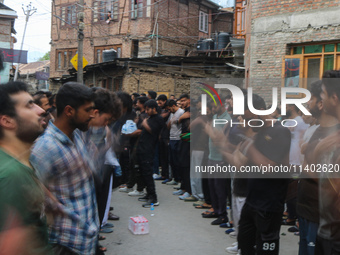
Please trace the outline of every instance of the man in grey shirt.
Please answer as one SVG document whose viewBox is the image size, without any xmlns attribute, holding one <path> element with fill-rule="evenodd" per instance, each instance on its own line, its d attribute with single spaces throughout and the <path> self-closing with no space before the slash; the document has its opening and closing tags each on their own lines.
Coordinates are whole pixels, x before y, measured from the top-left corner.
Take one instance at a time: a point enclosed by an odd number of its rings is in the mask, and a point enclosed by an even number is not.
<svg viewBox="0 0 340 255">
<path fill-rule="evenodd" d="M 178 123 L 178 120 L 182 114 L 183 116 L 184 110 L 178 107 L 175 100 L 169 100 L 168 106 L 169 110 L 171 113 L 168 120 L 167 125 L 170 130 L 169 152 L 170 156 L 170 164 L 172 172 L 172 175 L 174 179 L 170 182 L 167 182 L 168 185 L 177 185 L 180 180 L 179 164 L 178 166 L 179 160 L 178 158 L 179 154 L 179 146 L 181 130 L 181 125 L 182 124 Z"/>
</svg>

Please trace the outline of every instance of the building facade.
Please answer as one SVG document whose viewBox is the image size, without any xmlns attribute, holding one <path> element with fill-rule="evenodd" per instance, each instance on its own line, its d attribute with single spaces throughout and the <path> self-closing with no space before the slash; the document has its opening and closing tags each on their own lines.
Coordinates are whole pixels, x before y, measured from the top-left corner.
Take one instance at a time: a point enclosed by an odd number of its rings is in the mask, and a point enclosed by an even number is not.
<svg viewBox="0 0 340 255">
<path fill-rule="evenodd" d="M 0 48 L 7 49 L 13 49 L 13 45 L 16 41 L 16 39 L 11 35 L 16 33 L 14 29 L 14 24 L 15 20 L 17 17 L 17 13 L 2 3 L 0 1 Z M 12 63 L 6 62 L 4 64 L 4 68 L 0 73 L 0 83 L 5 83 L 9 81 L 10 74 L 10 70 L 12 66 Z"/>
<path fill-rule="evenodd" d="M 84 46 L 84 56 L 90 65 L 103 62 L 103 51 L 109 49 L 116 49 L 118 58 L 148 58 L 156 56 L 186 56 L 194 49 L 198 39 L 211 37 L 213 33 L 222 31 L 232 33 L 233 25 L 233 13 L 220 11 L 219 6 L 208 0 L 161 0 L 157 1 L 151 0 L 111 0 L 101 1 L 91 0 L 86 2 L 84 10 L 85 15 Z M 59 87 L 64 80 L 69 77 L 69 71 L 72 67 L 70 61 L 77 51 L 78 44 L 76 27 L 78 26 L 77 15 L 79 8 L 78 2 L 73 0 L 55 0 L 52 4 L 51 60 L 50 73 L 52 89 Z"/>
<path fill-rule="evenodd" d="M 340 69 L 340 0 L 319 0 L 309 1 L 299 0 L 295 1 L 281 0 L 268 1 L 256 0 L 246 2 L 246 35 L 245 58 L 247 85 L 254 87 L 255 91 L 271 101 L 272 91 L 267 89 L 270 87 L 292 87 L 309 88 L 310 84 L 314 81 L 321 78 L 324 71 L 336 69 Z M 293 97 L 301 97 L 301 94 L 292 94 Z"/>
</svg>

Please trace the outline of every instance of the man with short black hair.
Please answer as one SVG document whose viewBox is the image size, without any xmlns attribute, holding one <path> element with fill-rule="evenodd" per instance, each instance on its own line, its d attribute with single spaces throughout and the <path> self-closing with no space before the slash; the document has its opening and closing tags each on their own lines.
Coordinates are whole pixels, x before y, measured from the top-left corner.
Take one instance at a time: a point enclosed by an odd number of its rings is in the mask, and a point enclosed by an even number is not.
<svg viewBox="0 0 340 255">
<path fill-rule="evenodd" d="M 320 220 L 315 249 L 315 254 L 322 255 L 327 255 L 340 254 L 340 199 L 340 184 L 339 173 L 336 169 L 340 163 L 340 131 L 336 131 L 319 142 L 314 151 L 314 163 L 326 166 L 328 171 L 321 171 L 319 182 L 319 204 Z M 334 117 L 340 122 L 340 71 L 333 70 L 325 72 L 322 79 L 322 94 L 321 92 L 322 104 L 325 112 Z"/>
<path fill-rule="evenodd" d="M 308 178 L 300 180 L 298 184 L 297 209 L 297 213 L 299 217 L 299 231 L 300 235 L 299 250 L 299 255 L 315 255 L 315 246 L 320 214 L 319 213 L 319 201 L 318 197 L 319 187 L 318 189 L 319 180 L 313 176 L 307 176 Z M 339 130 L 338 120 L 334 117 L 330 115 L 323 109 L 323 105 L 321 97 L 322 87 L 322 81 L 317 81 L 311 84 L 311 98 L 307 104 L 309 111 L 312 115 L 319 123 L 309 137 L 309 140 L 305 146 L 304 153 L 304 167 L 310 168 L 314 161 L 314 150 L 320 141 L 326 137 Z"/>
<path fill-rule="evenodd" d="M 169 100 L 168 107 L 171 114 L 169 117 L 169 120 L 167 124 L 167 128 L 170 130 L 169 153 L 169 158 L 172 174 L 172 178 L 173 176 L 174 180 L 169 179 L 169 182 L 165 182 L 169 185 L 177 185 L 181 178 L 179 160 L 179 153 L 180 139 L 181 129 L 182 125 L 177 122 L 180 117 L 184 112 L 184 110 L 177 106 L 177 104 L 175 100 Z M 176 190 L 175 193 L 177 192 Z"/>
<path fill-rule="evenodd" d="M 188 136 L 190 132 L 189 128 L 191 112 L 190 111 L 190 99 L 189 95 L 185 93 L 180 96 L 179 101 L 180 99 L 182 109 L 184 109 L 184 113 L 180 117 L 178 120 L 178 123 L 182 124 L 181 134 L 180 136 L 181 138 L 179 148 L 179 163 L 181 175 L 182 180 L 180 189 L 176 194 L 176 191 L 174 195 L 180 195 L 179 199 L 183 200 L 188 197 L 190 197 L 191 192 L 190 175 L 190 144 Z"/>
<path fill-rule="evenodd" d="M 0 240 L 1 254 L 34 254 L 43 255 L 49 253 L 47 227 L 44 206 L 44 192 L 40 183 L 37 178 L 36 174 L 29 161 L 31 147 L 36 138 L 44 131 L 43 125 L 44 123 L 42 115 L 45 111 L 37 106 L 28 92 L 27 85 L 21 82 L 11 82 L 9 83 L 0 85 Z M 15 246 L 11 246 L 10 242 L 6 243 L 6 240 L 10 240 Z"/>
<path fill-rule="evenodd" d="M 36 104 L 44 110 L 46 111 L 51 107 L 49 103 L 49 100 L 45 94 L 38 94 L 33 96 L 34 102 Z"/>
<path fill-rule="evenodd" d="M 140 94 L 138 93 L 132 93 L 131 96 L 132 101 L 133 101 L 139 97 L 140 97 Z"/>
<path fill-rule="evenodd" d="M 148 99 L 151 99 L 156 100 L 157 94 L 155 91 L 150 91 L 152 90 L 148 91 L 148 97 L 147 95 Z"/>
<path fill-rule="evenodd" d="M 144 105 L 146 113 L 148 114 L 149 118 L 144 119 L 142 123 L 142 132 L 140 136 L 140 140 L 138 144 L 136 153 L 138 165 L 146 186 L 147 192 L 146 196 L 138 199 L 140 201 L 146 202 L 142 207 L 150 207 L 152 203 L 154 206 L 158 206 L 159 204 L 156 193 L 154 180 L 152 175 L 153 173 L 153 163 L 155 152 L 155 147 L 158 140 L 159 135 L 164 125 L 164 121 L 162 117 L 157 113 L 157 108 L 158 106 L 156 100 L 148 100 Z"/>
<path fill-rule="evenodd" d="M 238 241 L 238 247 L 241 251 L 241 254 L 279 254 L 279 243 L 281 223 L 288 183 L 288 179 L 265 176 L 262 178 L 250 178 L 248 181 L 246 202 L 242 210 L 239 224 Z M 265 123 L 260 127 L 256 126 L 251 128 L 257 133 L 254 140 L 248 139 L 244 141 L 239 150 L 241 153 L 237 154 L 239 162 L 243 162 L 243 166 L 247 165 L 252 166 L 270 165 L 273 166 L 289 166 L 289 152 L 291 139 L 291 135 L 289 130 L 278 122 L 271 126 L 271 122 L 265 121 L 270 116 L 259 116 L 254 114 L 246 107 L 244 118 L 246 122 L 253 119 L 260 119 Z M 264 101 L 259 95 L 252 94 L 254 109 L 262 110 L 266 109 L 266 105 Z M 245 95 L 245 102 L 246 102 L 249 95 Z M 241 157 L 242 153 L 245 157 Z"/>
<path fill-rule="evenodd" d="M 53 195 L 57 198 L 58 202 L 48 201 L 48 206 L 53 210 L 57 210 L 62 212 L 62 214 L 55 215 L 54 222 L 49 229 L 49 240 L 53 247 L 54 254 L 78 254 L 91 255 L 96 253 L 98 243 L 99 221 L 94 180 L 92 173 L 95 171 L 95 167 L 79 131 L 87 131 L 89 127 L 89 123 L 93 117 L 94 103 L 93 93 L 90 88 L 78 83 L 72 82 L 68 82 L 59 89 L 56 102 L 57 106 L 57 119 L 49 124 L 44 134 L 39 138 L 34 146 L 30 160 L 33 166 L 37 169 L 39 178 Z"/>
<path fill-rule="evenodd" d="M 159 142 L 159 162 L 161 166 L 162 170 L 162 173 L 160 177 L 154 179 L 157 180 L 163 180 L 162 184 L 164 184 L 171 180 L 169 180 L 169 130 L 165 124 L 161 132 Z M 162 117 L 163 117 L 165 123 L 167 122 L 170 115 L 170 113 L 167 109 L 167 96 L 163 94 L 162 94 L 157 97 L 157 103 L 161 110 L 160 112 Z"/>
</svg>

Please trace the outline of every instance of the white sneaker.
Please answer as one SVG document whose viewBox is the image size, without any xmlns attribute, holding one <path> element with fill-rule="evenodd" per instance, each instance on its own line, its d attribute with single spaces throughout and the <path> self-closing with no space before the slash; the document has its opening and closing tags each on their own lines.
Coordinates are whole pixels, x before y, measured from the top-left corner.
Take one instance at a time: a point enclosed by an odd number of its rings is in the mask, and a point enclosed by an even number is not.
<svg viewBox="0 0 340 255">
<path fill-rule="evenodd" d="M 119 191 L 122 192 L 128 193 L 133 191 L 133 188 L 129 188 L 125 187 L 124 188 L 120 188 Z"/>
<path fill-rule="evenodd" d="M 231 233 L 228 235 L 232 238 L 237 238 L 237 233 L 235 231 Z"/>
<path fill-rule="evenodd" d="M 153 179 L 160 178 L 161 176 L 162 175 L 153 174 Z"/>
<path fill-rule="evenodd" d="M 237 246 L 238 244 L 238 242 L 235 242 L 231 245 L 233 246 Z"/>
<path fill-rule="evenodd" d="M 239 252 L 237 244 L 236 246 L 227 247 L 226 250 L 228 253 L 234 254 L 238 254 Z"/>
<path fill-rule="evenodd" d="M 130 196 L 144 196 L 144 192 L 142 191 L 140 192 L 136 190 L 132 191 L 127 194 Z"/>
<path fill-rule="evenodd" d="M 186 191 L 183 195 L 179 196 L 180 201 L 181 200 L 185 200 L 183 199 L 190 197 L 191 195 L 187 192 Z"/>
</svg>

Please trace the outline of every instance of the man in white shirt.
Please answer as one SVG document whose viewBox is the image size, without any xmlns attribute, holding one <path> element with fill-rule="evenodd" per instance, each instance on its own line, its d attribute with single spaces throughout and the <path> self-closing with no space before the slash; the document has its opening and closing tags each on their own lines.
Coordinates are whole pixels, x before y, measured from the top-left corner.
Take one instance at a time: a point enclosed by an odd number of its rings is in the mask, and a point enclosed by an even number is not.
<svg viewBox="0 0 340 255">
<path fill-rule="evenodd" d="M 178 119 L 183 115 L 184 111 L 184 110 L 178 107 L 175 100 L 169 100 L 168 107 L 168 108 L 171 113 L 168 120 L 167 125 L 170 130 L 169 152 L 170 156 L 170 164 L 172 172 L 172 175 L 174 179 L 170 182 L 167 182 L 167 185 L 177 185 L 180 180 L 179 163 L 178 155 L 179 153 L 179 148 L 181 129 L 181 125 L 182 124 L 178 123 Z"/>
</svg>

